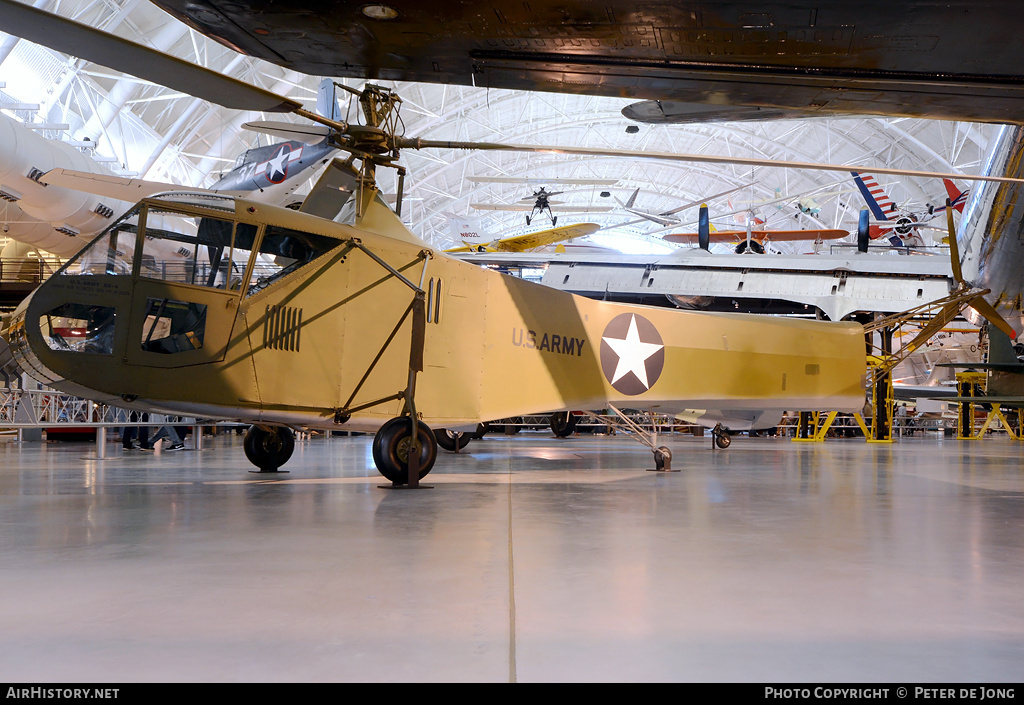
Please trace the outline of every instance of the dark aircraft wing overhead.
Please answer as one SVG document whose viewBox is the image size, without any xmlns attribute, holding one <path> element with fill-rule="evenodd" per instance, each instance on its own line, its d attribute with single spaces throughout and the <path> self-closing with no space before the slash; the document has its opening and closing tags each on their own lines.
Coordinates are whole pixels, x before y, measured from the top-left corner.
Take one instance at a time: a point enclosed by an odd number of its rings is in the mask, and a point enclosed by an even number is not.
<svg viewBox="0 0 1024 705">
<path fill-rule="evenodd" d="M 736 0 L 655 2 L 563 0 L 493 0 L 487 3 L 395 0 L 376 5 L 357 0 L 311 3 L 298 0 L 153 0 L 158 5 L 200 31 L 240 51 L 309 74 L 571 92 L 721 106 L 730 105 L 810 113 L 853 113 L 1016 123 L 1024 117 L 1024 66 L 1019 57 L 1019 32 L 1024 23 L 1024 4 L 1016 0 L 913 2 L 826 0 Z"/>
<path fill-rule="evenodd" d="M 837 112 L 824 109 L 816 110 L 809 114 L 806 109 L 796 109 L 735 105 L 716 105 L 688 102 L 653 100 L 647 100 L 631 104 L 622 109 L 622 115 L 628 119 L 647 124 L 663 124 L 720 122 L 729 121 L 754 121 L 814 117 L 836 117 Z"/>
<path fill-rule="evenodd" d="M 289 112 L 302 107 L 300 103 L 290 100 L 219 73 L 65 18 L 10 0 L 0 0 L 0 31 L 10 34 L 137 77 L 143 77 L 175 90 L 231 108 L 256 111 Z"/>
</svg>

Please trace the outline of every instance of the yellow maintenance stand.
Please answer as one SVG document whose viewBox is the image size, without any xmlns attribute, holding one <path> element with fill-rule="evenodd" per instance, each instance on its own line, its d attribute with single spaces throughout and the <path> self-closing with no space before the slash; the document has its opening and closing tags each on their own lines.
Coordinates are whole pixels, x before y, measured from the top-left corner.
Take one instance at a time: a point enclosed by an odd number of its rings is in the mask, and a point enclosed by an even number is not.
<svg viewBox="0 0 1024 705">
<path fill-rule="evenodd" d="M 985 402 L 985 392 L 988 376 L 985 372 L 967 371 L 956 373 L 958 398 L 970 400 L 977 398 L 978 402 L 970 401 L 958 401 L 957 428 L 957 440 L 980 440 L 997 419 L 1012 440 L 1024 440 L 1023 423 L 1024 421 L 1024 409 L 1016 409 L 1017 422 L 1016 431 L 1000 408 L 999 403 Z M 976 428 L 976 408 L 990 406 L 985 419 L 980 428 Z"/>
<path fill-rule="evenodd" d="M 853 415 L 869 443 L 891 443 L 895 408 L 892 378 L 892 370 L 960 314 L 962 308 L 986 294 L 988 290 L 973 291 L 960 286 L 947 297 L 926 303 L 908 311 L 888 316 L 879 316 L 864 325 L 867 356 L 867 396 L 870 406 L 870 427 L 862 414 Z M 838 413 L 801 412 L 794 441 L 803 442 L 819 442 L 824 440 Z M 894 352 L 892 343 L 894 336 L 901 333 L 904 327 L 918 329 L 913 338 Z M 1003 418 L 997 408 L 993 413 Z M 1004 418 L 1004 426 L 1012 433 Z"/>
</svg>

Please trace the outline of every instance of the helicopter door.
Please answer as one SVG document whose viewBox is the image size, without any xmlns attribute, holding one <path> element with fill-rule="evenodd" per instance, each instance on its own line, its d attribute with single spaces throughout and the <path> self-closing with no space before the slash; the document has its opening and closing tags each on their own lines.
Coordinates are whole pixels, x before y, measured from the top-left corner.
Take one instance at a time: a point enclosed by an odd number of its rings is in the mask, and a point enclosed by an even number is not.
<svg viewBox="0 0 1024 705">
<path fill-rule="evenodd" d="M 216 362 L 224 359 L 241 295 L 241 285 L 257 230 L 256 226 L 208 217 L 190 217 L 174 213 L 159 213 L 152 209 L 147 215 L 141 262 L 133 288 L 125 358 L 128 364 L 148 367 L 171 368 Z"/>
</svg>

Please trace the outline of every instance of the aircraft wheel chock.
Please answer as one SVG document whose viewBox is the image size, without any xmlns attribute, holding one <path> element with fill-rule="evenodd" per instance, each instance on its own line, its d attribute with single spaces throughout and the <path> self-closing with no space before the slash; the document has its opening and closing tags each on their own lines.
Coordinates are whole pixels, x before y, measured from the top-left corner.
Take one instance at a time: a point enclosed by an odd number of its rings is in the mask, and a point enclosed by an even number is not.
<svg viewBox="0 0 1024 705">
<path fill-rule="evenodd" d="M 568 437 L 575 431 L 578 419 L 570 410 L 565 412 L 557 412 L 551 415 L 550 420 L 551 428 L 556 437 Z"/>
<path fill-rule="evenodd" d="M 247 458 L 263 472 L 274 472 L 289 459 L 294 450 L 294 433 L 287 427 L 274 427 L 266 431 L 256 426 L 251 426 L 246 433 L 243 444 L 244 450 Z"/>
<path fill-rule="evenodd" d="M 731 445 L 731 437 L 727 431 L 722 430 L 714 433 L 714 441 L 718 448 L 725 449 Z"/>
<path fill-rule="evenodd" d="M 397 484 L 408 484 L 409 476 L 409 455 L 412 444 L 411 424 L 408 417 L 397 417 L 387 422 L 377 431 L 372 444 L 372 454 L 377 469 L 387 480 Z M 430 472 L 436 458 L 437 444 L 434 434 L 426 424 L 420 421 L 418 425 L 419 461 L 419 475 L 421 479 Z"/>
<path fill-rule="evenodd" d="M 460 432 L 442 428 L 433 429 L 433 433 L 437 443 L 441 448 L 447 451 L 454 452 L 467 446 L 469 442 L 474 436 L 469 433 Z"/>
</svg>

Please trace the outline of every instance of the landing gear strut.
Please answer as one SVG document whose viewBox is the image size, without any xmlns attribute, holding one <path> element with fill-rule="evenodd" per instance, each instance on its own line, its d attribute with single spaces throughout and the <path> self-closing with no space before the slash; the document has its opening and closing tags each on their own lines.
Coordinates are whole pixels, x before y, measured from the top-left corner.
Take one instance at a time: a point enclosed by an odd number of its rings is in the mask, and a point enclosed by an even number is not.
<svg viewBox="0 0 1024 705">
<path fill-rule="evenodd" d="M 259 472 L 279 472 L 279 467 L 288 461 L 294 450 L 294 433 L 287 427 L 266 427 L 262 428 L 256 425 L 250 427 L 246 433 L 243 445 L 246 456 L 250 461 L 259 468 Z"/>
<path fill-rule="evenodd" d="M 631 437 L 648 446 L 654 455 L 655 467 L 652 471 L 661 472 L 679 472 L 671 468 L 672 453 L 669 448 L 657 445 L 657 434 L 656 425 L 654 431 L 649 433 L 613 405 L 607 404 L 620 421 L 610 421 L 589 411 L 581 412 L 587 416 L 626 433 Z"/>
</svg>

